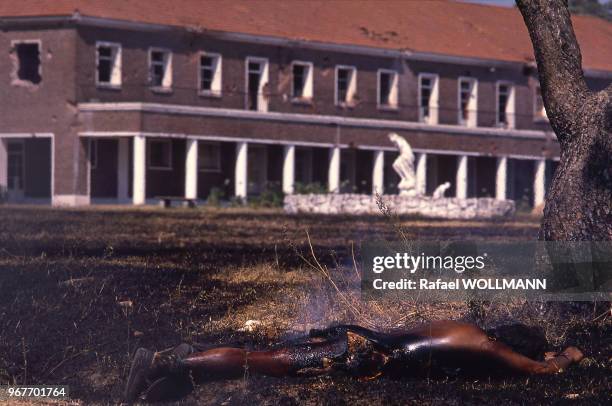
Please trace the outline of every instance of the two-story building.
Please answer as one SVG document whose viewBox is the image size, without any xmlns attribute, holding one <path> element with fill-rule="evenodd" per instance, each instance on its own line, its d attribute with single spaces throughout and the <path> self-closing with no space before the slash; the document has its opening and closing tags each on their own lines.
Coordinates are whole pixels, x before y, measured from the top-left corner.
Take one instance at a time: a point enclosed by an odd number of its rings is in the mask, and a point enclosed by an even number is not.
<svg viewBox="0 0 612 406">
<path fill-rule="evenodd" d="M 396 153 L 386 134 L 393 131 L 406 138 L 416 151 L 418 187 L 426 194 L 445 181 L 452 183 L 450 194 L 459 197 L 488 196 L 521 200 L 531 205 L 542 204 L 560 149 L 547 121 L 539 89 L 531 42 L 517 9 L 444 1 L 411 2 L 245 1 L 165 1 L 24 0 L 0 3 L 0 140 L 0 189 L 10 202 L 47 202 L 57 205 L 77 205 L 97 202 L 142 204 L 159 195 L 206 199 L 214 188 L 228 198 L 246 198 L 277 186 L 285 193 L 296 193 L 315 183 L 333 192 L 396 193 L 397 178 L 391 166 Z M 604 88 L 612 79 L 612 24 L 596 18 L 579 16 L 573 18 L 588 83 L 594 90 Z"/>
</svg>

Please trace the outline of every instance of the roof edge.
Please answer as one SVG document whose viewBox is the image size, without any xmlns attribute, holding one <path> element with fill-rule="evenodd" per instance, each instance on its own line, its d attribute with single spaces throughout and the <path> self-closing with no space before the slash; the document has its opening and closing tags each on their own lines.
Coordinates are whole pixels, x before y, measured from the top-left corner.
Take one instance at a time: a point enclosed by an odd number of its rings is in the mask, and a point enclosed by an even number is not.
<svg viewBox="0 0 612 406">
<path fill-rule="evenodd" d="M 521 68 L 526 65 L 533 65 L 534 61 L 520 61 L 489 59 L 414 51 L 407 49 L 382 48 L 360 45 L 321 42 L 253 34 L 211 30 L 195 26 L 181 26 L 124 20 L 83 15 L 76 13 L 72 15 L 12 17 L 0 17 L 0 27 L 34 24 L 52 24 L 65 23 L 85 26 L 150 31 L 167 31 L 180 30 L 205 34 L 215 38 L 232 41 L 278 46 L 290 45 L 311 49 L 380 57 L 403 58 L 414 60 L 464 65 L 515 68 Z M 606 78 L 612 78 L 612 71 L 583 68 L 584 74 L 589 77 Z"/>
</svg>

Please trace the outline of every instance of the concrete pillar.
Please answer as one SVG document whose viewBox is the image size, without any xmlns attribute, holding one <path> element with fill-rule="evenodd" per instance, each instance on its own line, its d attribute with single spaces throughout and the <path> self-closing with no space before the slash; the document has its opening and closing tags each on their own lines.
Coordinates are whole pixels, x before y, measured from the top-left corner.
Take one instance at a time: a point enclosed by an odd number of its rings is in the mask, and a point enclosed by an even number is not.
<svg viewBox="0 0 612 406">
<path fill-rule="evenodd" d="M 328 183 L 328 190 L 333 193 L 338 193 L 340 188 L 340 157 L 341 151 L 339 147 L 332 147 L 329 152 L 329 160 Z"/>
<path fill-rule="evenodd" d="M 468 184 L 468 157 L 464 155 L 458 157 L 458 161 L 456 179 L 456 197 L 463 199 L 467 198 Z"/>
<path fill-rule="evenodd" d="M 146 200 L 146 138 L 141 135 L 133 136 L 133 205 L 140 205 L 145 204 Z"/>
<path fill-rule="evenodd" d="M 284 194 L 294 194 L 295 172 L 295 145 L 288 145 L 284 147 L 283 164 L 282 189 Z"/>
<path fill-rule="evenodd" d="M 506 188 L 507 182 L 507 157 L 497 157 L 496 174 L 496 200 L 503 200 L 507 199 L 507 192 Z"/>
<path fill-rule="evenodd" d="M 185 176 L 185 198 L 192 199 L 197 199 L 198 174 L 198 139 L 187 139 L 186 144 Z"/>
<path fill-rule="evenodd" d="M 127 203 L 129 199 L 128 197 L 129 189 L 129 138 L 118 138 L 118 155 L 117 178 L 117 199 L 119 203 Z"/>
<path fill-rule="evenodd" d="M 247 172 L 248 164 L 248 144 L 245 142 L 237 142 L 236 147 L 235 179 L 235 197 L 246 200 L 247 197 L 248 189 L 248 176 Z"/>
<path fill-rule="evenodd" d="M 546 163 L 545 159 L 542 159 L 534 161 L 534 183 L 533 187 L 534 193 L 534 206 L 536 207 L 544 203 L 545 199 L 545 173 Z"/>
<path fill-rule="evenodd" d="M 421 194 L 426 194 L 427 170 L 427 154 L 423 153 L 417 154 L 416 173 L 416 183 L 417 191 Z"/>
<path fill-rule="evenodd" d="M 382 195 L 384 192 L 384 151 L 380 150 L 381 151 L 374 151 L 373 171 L 372 176 L 372 193 Z"/>
<path fill-rule="evenodd" d="M 6 192 L 8 184 L 8 163 L 7 144 L 6 139 L 0 137 L 0 194 Z"/>
</svg>

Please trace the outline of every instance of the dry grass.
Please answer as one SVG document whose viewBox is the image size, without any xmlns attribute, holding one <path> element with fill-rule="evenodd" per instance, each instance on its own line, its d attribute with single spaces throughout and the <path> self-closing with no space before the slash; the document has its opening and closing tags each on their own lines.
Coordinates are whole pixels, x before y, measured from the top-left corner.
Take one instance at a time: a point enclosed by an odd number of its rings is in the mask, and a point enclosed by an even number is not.
<svg viewBox="0 0 612 406">
<path fill-rule="evenodd" d="M 590 311 L 571 317 L 542 312 L 525 303 L 487 304 L 476 312 L 464 303 L 428 303 L 416 301 L 362 301 L 352 253 L 365 238 L 395 240 L 399 226 L 408 238 L 435 239 L 485 238 L 490 239 L 533 239 L 539 224 L 526 218 L 516 222 L 430 222 L 400 219 L 392 225 L 383 217 L 340 217 L 288 216 L 273 210 L 202 210 L 112 209 L 58 210 L 34 208 L 4 208 L 0 210 L 0 362 L 0 383 L 70 384 L 72 396 L 85 404 L 112 404 L 118 402 L 130 354 L 138 346 L 160 349 L 185 341 L 209 345 L 225 343 L 258 349 L 302 334 L 311 328 L 339 322 L 357 322 L 385 330 L 430 319 L 471 319 L 485 326 L 509 320 L 519 320 L 544 327 L 553 345 L 575 344 L 586 349 L 591 362 L 561 377 L 495 382 L 460 380 L 430 382 L 383 380 L 366 384 L 343 378 L 297 379 L 250 378 L 245 381 L 217 382 L 202 386 L 184 404 L 291 404 L 368 403 L 375 402 L 427 404 L 438 403 L 549 403 L 575 398 L 584 402 L 604 399 L 610 390 L 610 319 Z M 248 319 L 261 322 L 253 331 L 240 331 Z"/>
</svg>

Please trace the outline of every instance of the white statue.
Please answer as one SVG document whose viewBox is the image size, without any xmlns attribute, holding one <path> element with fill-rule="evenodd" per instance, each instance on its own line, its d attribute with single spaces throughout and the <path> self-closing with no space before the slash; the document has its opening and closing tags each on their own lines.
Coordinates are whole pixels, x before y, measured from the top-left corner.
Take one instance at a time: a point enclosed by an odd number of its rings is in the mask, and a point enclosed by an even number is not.
<svg viewBox="0 0 612 406">
<path fill-rule="evenodd" d="M 451 183 L 449 182 L 445 182 L 437 187 L 434 191 L 432 196 L 435 200 L 436 199 L 444 198 L 445 192 L 451 187 Z"/>
<path fill-rule="evenodd" d="M 407 141 L 402 137 L 395 133 L 390 133 L 388 136 L 391 142 L 395 144 L 399 151 L 399 155 L 393 163 L 392 165 L 393 169 L 397 172 L 401 179 L 398 185 L 399 194 L 403 196 L 416 196 L 419 194 L 416 188 L 416 178 L 414 166 L 415 157 L 411 147 Z"/>
</svg>

